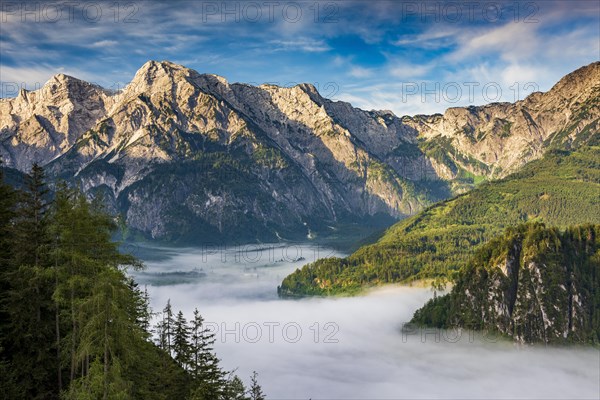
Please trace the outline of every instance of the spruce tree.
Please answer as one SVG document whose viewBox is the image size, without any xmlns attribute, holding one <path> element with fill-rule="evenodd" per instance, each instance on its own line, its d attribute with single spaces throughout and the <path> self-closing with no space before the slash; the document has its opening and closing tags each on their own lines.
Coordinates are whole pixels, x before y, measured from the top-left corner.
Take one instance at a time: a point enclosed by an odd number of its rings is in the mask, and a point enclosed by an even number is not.
<svg viewBox="0 0 600 400">
<path fill-rule="evenodd" d="M 7 398 L 16 398 L 19 389 L 12 378 L 11 369 L 9 364 L 10 358 L 5 348 L 8 344 L 10 323 L 9 319 L 10 315 L 6 307 L 7 295 L 11 286 L 9 273 L 9 269 L 11 265 L 12 247 L 10 231 L 16 205 L 16 195 L 13 189 L 8 185 L 4 183 L 4 174 L 2 169 L 0 159 L 0 392 L 4 394 Z"/>
<path fill-rule="evenodd" d="M 246 394 L 247 391 L 242 381 L 237 375 L 233 375 L 233 376 L 229 378 L 225 387 L 224 395 L 224 399 L 231 400 L 249 400 Z"/>
<path fill-rule="evenodd" d="M 47 251 L 47 246 L 49 242 L 47 226 L 47 213 L 49 205 L 48 195 L 49 191 L 46 186 L 44 169 L 37 164 L 33 164 L 30 174 L 26 178 L 26 190 L 20 192 L 18 209 L 13 231 L 14 239 L 14 261 L 16 265 L 24 265 L 37 266 L 44 263 L 42 252 Z"/>
<path fill-rule="evenodd" d="M 101 360 L 97 357 L 91 364 L 88 373 L 83 377 L 71 383 L 68 390 L 63 395 L 64 400 L 128 400 L 132 398 L 130 394 L 132 384 L 122 379 L 122 371 L 120 363 L 116 360 L 107 371 Z"/>
<path fill-rule="evenodd" d="M 190 364 L 190 371 L 197 387 L 196 391 L 198 398 L 204 398 L 201 396 L 214 396 L 211 398 L 217 398 L 222 395 L 223 390 L 226 385 L 225 372 L 219 367 L 219 360 L 214 353 L 213 345 L 215 341 L 215 334 L 205 327 L 203 318 L 196 308 L 194 311 L 194 317 L 191 323 Z"/>
<path fill-rule="evenodd" d="M 11 365 L 10 374 L 19 387 L 22 398 L 56 398 L 58 394 L 55 375 L 58 362 L 52 350 L 55 327 L 52 294 L 54 287 L 49 255 L 48 214 L 49 201 L 43 169 L 35 163 L 27 177 L 25 190 L 18 193 L 18 203 L 13 221 L 10 227 L 10 237 L 11 257 L 3 275 L 9 285 L 2 299 L 7 318 L 5 347 L 6 355 Z"/>
<path fill-rule="evenodd" d="M 166 305 L 157 332 L 159 336 L 158 346 L 150 341 L 149 323 L 152 317 L 147 290 L 142 291 L 126 272 L 129 267 L 138 268 L 141 264 L 132 257 L 119 252 L 118 245 L 110 239 L 116 225 L 99 201 L 89 202 L 81 192 L 62 183 L 57 184 L 52 204 L 48 203 L 42 169 L 36 166 L 27 182 L 27 190 L 18 196 L 18 206 L 10 188 L 3 184 L 0 173 L 0 238 L 0 283 L 2 291 L 0 317 L 0 394 L 11 399 L 118 399 L 141 398 L 151 400 L 182 398 L 213 400 L 246 400 L 243 383 L 236 377 L 226 379 L 213 350 L 214 336 L 206 327 L 197 309 L 189 325 L 180 311 L 174 319 L 170 301 Z"/>
<path fill-rule="evenodd" d="M 189 343 L 190 337 L 190 329 L 187 324 L 187 322 L 181 310 L 179 311 L 175 320 L 173 328 L 173 351 L 175 360 L 182 368 L 187 369 L 189 368 L 190 360 L 190 347 Z"/>
<path fill-rule="evenodd" d="M 250 398 L 252 400 L 265 400 L 266 398 L 262 391 L 262 389 L 258 382 L 257 378 L 258 374 L 255 370 L 251 376 L 251 385 L 249 390 Z"/>
<path fill-rule="evenodd" d="M 127 278 L 119 269 L 108 266 L 98 274 L 90 295 L 84 300 L 79 308 L 81 335 L 76 357 L 81 366 L 81 374 L 85 380 L 90 372 L 89 365 L 92 360 L 101 361 L 103 368 L 101 372 L 103 388 L 103 398 L 108 398 L 112 386 L 125 380 L 118 373 L 122 366 L 133 365 L 138 356 L 136 351 L 137 343 L 143 336 L 142 329 L 135 322 L 135 316 L 131 312 L 132 306 L 136 301 L 136 295 L 127 284 Z"/>
<path fill-rule="evenodd" d="M 171 356 L 173 356 L 173 348 L 172 344 L 173 338 L 173 332 L 175 321 L 173 317 L 173 313 L 171 304 L 169 299 L 162 312 L 162 320 L 158 322 L 156 326 L 157 336 L 157 346 Z"/>
<path fill-rule="evenodd" d="M 145 339 L 149 341 L 152 333 L 151 322 L 153 314 L 149 304 L 150 302 L 149 294 L 146 286 L 143 291 L 139 287 L 139 285 L 135 282 L 133 278 L 129 277 L 127 281 L 129 288 L 135 295 L 135 302 L 132 306 L 131 312 L 135 317 L 136 324 L 142 329 Z"/>
<path fill-rule="evenodd" d="M 0 161 L 0 274 L 3 274 L 6 270 L 9 261 L 11 257 L 11 252 L 12 248 L 10 240 L 11 223 L 15 215 L 16 197 L 15 191 L 8 185 L 4 181 L 4 173 L 2 169 L 1 159 Z M 2 286 L 0 289 L 4 289 Z"/>
<path fill-rule="evenodd" d="M 111 295 L 114 302 L 119 295 L 118 310 L 134 322 L 135 295 L 130 289 L 121 269 L 130 266 L 136 267 L 139 263 L 130 256 L 119 253 L 118 244 L 111 240 L 111 235 L 115 227 L 113 220 L 102 210 L 92 206 L 81 192 L 60 184 L 57 188 L 51 226 L 54 269 L 56 280 L 54 295 L 56 306 L 60 311 L 60 318 L 65 334 L 60 336 L 62 357 L 68 361 L 68 372 L 65 377 L 65 381 L 71 381 L 86 376 L 89 371 L 89 363 L 94 360 L 96 347 L 82 351 L 91 345 L 85 341 L 102 334 L 98 332 L 95 336 L 90 333 L 90 323 L 93 327 L 95 315 L 89 311 L 91 298 L 99 302 L 102 296 L 100 285 Z M 114 305 L 104 299 L 105 312 Z M 102 357 L 102 362 L 107 363 L 106 359 Z M 122 300 L 126 295 L 128 301 Z M 113 281 L 109 280 L 111 273 Z"/>
</svg>

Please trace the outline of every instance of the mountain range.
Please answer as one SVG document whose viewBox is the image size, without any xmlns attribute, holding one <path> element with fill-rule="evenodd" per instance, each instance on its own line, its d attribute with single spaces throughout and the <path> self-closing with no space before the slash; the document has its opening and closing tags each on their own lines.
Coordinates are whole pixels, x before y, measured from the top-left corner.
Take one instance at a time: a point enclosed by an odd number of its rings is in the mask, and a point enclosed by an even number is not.
<svg viewBox="0 0 600 400">
<path fill-rule="evenodd" d="M 50 179 L 63 179 L 80 186 L 87 194 L 102 194 L 110 210 L 121 215 L 131 235 L 164 240 L 201 242 L 311 238 L 344 229 L 345 224 L 385 223 L 415 214 L 434 203 L 469 190 L 482 181 L 500 179 L 520 169 L 530 161 L 541 158 L 549 148 L 575 149 L 596 142 L 600 115 L 600 62 L 593 63 L 564 77 L 547 93 L 534 93 L 515 103 L 497 103 L 478 107 L 450 108 L 443 114 L 398 117 L 389 111 L 364 111 L 344 102 L 327 100 L 309 83 L 290 87 L 230 83 L 220 76 L 200 73 L 170 62 L 148 61 L 122 91 L 114 92 L 63 74 L 56 75 L 37 91 L 21 90 L 16 98 L 0 99 L 0 155 L 5 167 L 27 172 L 34 162 L 44 166 Z"/>
</svg>

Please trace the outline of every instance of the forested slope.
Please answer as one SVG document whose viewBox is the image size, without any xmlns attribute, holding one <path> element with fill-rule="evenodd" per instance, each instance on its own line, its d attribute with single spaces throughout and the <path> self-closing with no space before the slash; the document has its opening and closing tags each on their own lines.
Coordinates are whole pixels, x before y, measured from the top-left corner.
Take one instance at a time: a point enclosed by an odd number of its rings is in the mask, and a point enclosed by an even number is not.
<svg viewBox="0 0 600 400">
<path fill-rule="evenodd" d="M 501 180 L 482 184 L 467 194 L 439 203 L 410 218 L 402 221 L 391 227 L 376 243 L 362 247 L 345 259 L 333 258 L 323 259 L 307 265 L 285 278 L 279 290 L 281 296 L 314 295 L 323 295 L 354 292 L 363 287 L 392 282 L 403 282 L 423 278 L 431 278 L 442 281 L 465 264 L 476 249 L 502 232 L 505 228 L 527 222 L 542 222 L 552 226 L 565 228 L 570 225 L 588 223 L 600 224 L 600 146 L 587 146 L 574 151 L 552 150 L 544 158 L 531 162 L 520 171 Z"/>
<path fill-rule="evenodd" d="M 103 211 L 101 198 L 90 203 L 81 192 L 60 183 L 51 197 L 45 185 L 43 170 L 35 164 L 23 191 L 16 191 L 4 183 L 0 175 L 0 397 L 13 400 L 50 399 L 178 399 L 207 400 L 246 399 L 246 392 L 241 379 L 222 369 L 212 347 L 214 336 L 204 328 L 202 317 L 198 312 L 190 323 L 167 304 L 156 327 L 152 327 L 148 297 L 127 274 L 127 268 L 142 268 L 141 262 L 130 256 L 119 252 L 117 244 L 110 239 L 115 226 L 113 219 Z"/>
<path fill-rule="evenodd" d="M 579 342 L 600 343 L 600 225 L 583 225 L 570 227 L 563 231 L 536 223 L 512 228 L 479 249 L 460 273 L 450 294 L 433 299 L 415 313 L 412 323 L 443 328 L 463 327 L 470 329 L 493 331 L 509 336 L 520 342 Z"/>
</svg>

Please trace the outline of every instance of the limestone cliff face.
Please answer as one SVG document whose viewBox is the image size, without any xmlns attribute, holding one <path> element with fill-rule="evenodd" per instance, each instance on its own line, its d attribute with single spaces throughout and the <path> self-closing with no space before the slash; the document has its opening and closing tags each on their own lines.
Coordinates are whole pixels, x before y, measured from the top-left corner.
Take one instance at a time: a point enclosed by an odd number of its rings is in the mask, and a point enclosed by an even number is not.
<svg viewBox="0 0 600 400">
<path fill-rule="evenodd" d="M 28 170 L 34 160 L 44 164 L 63 154 L 87 131 L 95 125 L 100 118 L 104 117 L 113 100 L 110 94 L 101 88 L 62 74 L 52 77 L 41 89 L 32 92 L 21 90 L 15 99 L 0 99 L 0 149 L 3 161 L 20 170 Z"/>
<path fill-rule="evenodd" d="M 415 314 L 415 322 L 430 322 L 445 327 L 456 326 L 497 331 L 523 343 L 544 342 L 600 342 L 600 305 L 597 294 L 600 283 L 600 225 L 577 226 L 562 232 L 536 224 L 509 230 L 506 234 L 492 241 L 479 251 L 465 270 L 461 272 L 455 286 L 449 295 L 432 301 Z M 434 315 L 444 315 L 443 321 L 435 319 Z"/>
<path fill-rule="evenodd" d="M 406 123 L 417 131 L 426 140 L 445 138 L 452 143 L 450 155 L 461 164 L 460 155 L 472 158 L 462 163 L 464 167 L 478 174 L 484 174 L 494 177 L 503 177 L 530 161 L 539 158 L 549 146 L 576 146 L 588 141 L 600 131 L 600 62 L 596 62 L 573 72 L 562 79 L 549 91 L 545 93 L 536 92 L 519 102 L 490 104 L 482 107 L 450 108 L 443 115 L 421 116 L 405 119 Z"/>
<path fill-rule="evenodd" d="M 473 186 L 473 176 L 500 177 L 529 160 L 540 156 L 548 145 L 555 142 L 577 145 L 598 131 L 599 62 L 567 76 L 547 94 L 536 94 L 519 103 L 450 110 L 444 115 L 397 118 L 392 112 L 359 110 L 344 102 L 334 102 L 320 96 L 313 86 L 304 84 L 289 88 L 266 85 L 229 84 L 223 77 L 200 73 L 170 62 L 146 62 L 126 88 L 116 94 L 65 75 L 54 76 L 40 91 L 22 91 L 17 98 L 0 100 L 0 156 L 6 165 L 26 172 L 34 161 L 46 166 L 51 176 L 77 182 L 90 193 L 103 192 L 113 210 L 123 214 L 131 228 L 156 238 L 172 238 L 180 234 L 228 237 L 268 238 L 319 229 L 343 221 L 354 221 L 382 214 L 397 218 L 414 213 L 428 204 Z"/>
</svg>

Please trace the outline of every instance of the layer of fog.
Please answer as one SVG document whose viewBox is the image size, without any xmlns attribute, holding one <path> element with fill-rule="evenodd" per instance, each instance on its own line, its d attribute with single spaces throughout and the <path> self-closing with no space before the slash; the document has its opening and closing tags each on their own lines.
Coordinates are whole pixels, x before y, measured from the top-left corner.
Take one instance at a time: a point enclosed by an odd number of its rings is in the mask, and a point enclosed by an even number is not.
<svg viewBox="0 0 600 400">
<path fill-rule="evenodd" d="M 216 350 L 225 368 L 235 370 L 246 381 L 253 370 L 258 370 L 261 384 L 270 399 L 328 398 L 349 399 L 448 398 L 598 398 L 600 394 L 600 354 L 598 349 L 525 347 L 466 332 L 442 332 L 402 330 L 403 322 L 409 321 L 414 311 L 433 295 L 430 290 L 421 288 L 387 287 L 360 297 L 292 300 L 278 300 L 275 288 L 282 278 L 303 264 L 324 256 L 338 255 L 333 250 L 308 245 L 296 246 L 248 246 L 226 249 L 157 249 L 164 259 L 146 261 L 147 270 L 136 278 L 143 285 L 147 283 L 153 311 L 160 311 L 169 298 L 175 310 L 181 309 L 189 319 L 196 306 L 217 335 Z"/>
</svg>

